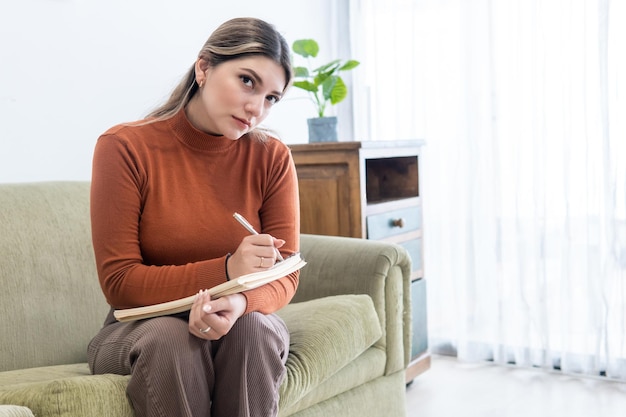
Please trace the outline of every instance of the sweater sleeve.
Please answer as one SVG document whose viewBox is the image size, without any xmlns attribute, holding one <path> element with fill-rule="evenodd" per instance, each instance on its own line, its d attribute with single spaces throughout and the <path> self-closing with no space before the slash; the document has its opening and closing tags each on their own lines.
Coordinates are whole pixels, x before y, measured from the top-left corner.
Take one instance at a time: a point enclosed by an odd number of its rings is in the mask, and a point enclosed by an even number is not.
<svg viewBox="0 0 626 417">
<path fill-rule="evenodd" d="M 107 133 L 100 137 L 94 151 L 91 190 L 91 217 L 93 245 L 100 285 L 109 304 L 115 308 L 128 308 L 164 302 L 191 295 L 204 288 L 209 288 L 226 281 L 225 256 L 219 258 L 179 265 L 145 265 L 142 255 L 139 236 L 139 224 L 142 213 L 142 195 L 148 185 L 146 171 L 141 159 L 131 144 L 112 133 Z"/>
<path fill-rule="evenodd" d="M 300 233 L 300 217 L 298 184 L 295 166 L 290 151 L 281 143 L 278 149 L 282 150 L 272 167 L 266 186 L 265 199 L 259 214 L 260 224 L 260 230 L 273 236 L 284 239 L 286 243 L 281 249 L 281 253 L 285 257 L 299 251 Z M 299 282 L 299 270 L 281 279 L 244 293 L 248 302 L 247 312 L 256 311 L 266 314 L 271 313 L 283 307 L 293 298 Z"/>
</svg>

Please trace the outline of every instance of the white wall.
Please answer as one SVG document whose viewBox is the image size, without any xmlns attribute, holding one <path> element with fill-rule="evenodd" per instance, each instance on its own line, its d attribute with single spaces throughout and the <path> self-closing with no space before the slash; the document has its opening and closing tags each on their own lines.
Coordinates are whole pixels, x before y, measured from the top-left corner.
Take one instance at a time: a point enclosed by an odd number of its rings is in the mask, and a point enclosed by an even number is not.
<svg viewBox="0 0 626 417">
<path fill-rule="evenodd" d="M 343 14 L 336 10 L 347 3 L 343 0 L 298 1 L 282 0 L 242 0 L 229 2 L 201 0 L 0 0 L 0 182 L 15 182 L 57 180 L 89 180 L 91 173 L 91 158 L 96 139 L 104 130 L 115 124 L 140 118 L 165 98 L 183 74 L 193 63 L 201 46 L 212 31 L 225 20 L 239 16 L 252 16 L 262 18 L 274 24 L 290 43 L 299 38 L 312 37 L 321 43 L 320 59 L 328 58 L 341 49 L 332 39 L 342 39 L 337 35 Z M 276 130 L 287 144 L 307 142 L 306 118 L 314 116 L 313 108 L 301 92 L 292 89 L 281 104 L 275 107 L 265 125 Z"/>
</svg>

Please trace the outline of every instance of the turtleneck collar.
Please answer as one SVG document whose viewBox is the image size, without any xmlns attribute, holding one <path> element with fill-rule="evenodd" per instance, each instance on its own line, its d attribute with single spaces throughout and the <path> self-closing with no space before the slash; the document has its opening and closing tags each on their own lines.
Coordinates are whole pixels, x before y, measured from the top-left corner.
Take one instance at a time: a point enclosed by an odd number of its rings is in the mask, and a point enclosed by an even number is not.
<svg viewBox="0 0 626 417">
<path fill-rule="evenodd" d="M 169 126 L 170 126 L 178 140 L 191 148 L 201 151 L 217 152 L 226 150 L 235 145 L 237 141 L 225 138 L 226 137 L 208 134 L 197 129 L 193 126 L 186 116 L 184 108 L 171 118 L 167 120 Z"/>
</svg>

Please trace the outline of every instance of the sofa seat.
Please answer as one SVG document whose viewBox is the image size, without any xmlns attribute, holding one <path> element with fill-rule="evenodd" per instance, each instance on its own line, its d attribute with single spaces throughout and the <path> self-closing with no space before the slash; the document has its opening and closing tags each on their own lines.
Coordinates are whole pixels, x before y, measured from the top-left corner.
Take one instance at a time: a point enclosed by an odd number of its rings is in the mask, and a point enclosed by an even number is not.
<svg viewBox="0 0 626 417">
<path fill-rule="evenodd" d="M 285 321 L 291 333 L 290 352 L 287 363 L 287 376 L 281 387 L 280 400 L 281 415 L 289 415 L 316 403 L 326 400 L 383 375 L 386 361 L 384 352 L 371 346 L 381 337 L 382 332 L 372 300 L 368 295 L 340 295 L 288 305 L 278 313 Z M 86 417 L 100 417 L 107 414 L 132 417 L 133 413 L 124 393 L 129 377 L 109 374 L 92 376 L 86 363 L 30 368 L 0 373 L 0 404 L 27 404 L 35 415 L 55 416 L 80 415 Z M 323 382 L 334 377 L 337 380 L 323 386 Z"/>
</svg>

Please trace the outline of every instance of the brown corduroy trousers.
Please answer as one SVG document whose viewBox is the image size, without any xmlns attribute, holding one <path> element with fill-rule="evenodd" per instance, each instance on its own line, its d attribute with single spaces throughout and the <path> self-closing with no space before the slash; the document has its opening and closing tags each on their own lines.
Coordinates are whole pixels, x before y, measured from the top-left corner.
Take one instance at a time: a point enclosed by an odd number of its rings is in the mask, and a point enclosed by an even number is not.
<svg viewBox="0 0 626 417">
<path fill-rule="evenodd" d="M 251 313 L 240 317 L 229 333 L 217 341 L 207 341 L 196 337 L 188 332 L 188 323 L 185 317 L 168 316 L 132 322 L 116 322 L 110 314 L 104 327 L 91 342 L 88 349 L 88 361 L 93 374 L 111 373 L 131 376 L 127 390 L 127 394 L 138 417 L 272 417 L 278 414 L 278 390 L 286 372 L 285 367 L 289 346 L 289 332 L 279 316 Z"/>
</svg>

